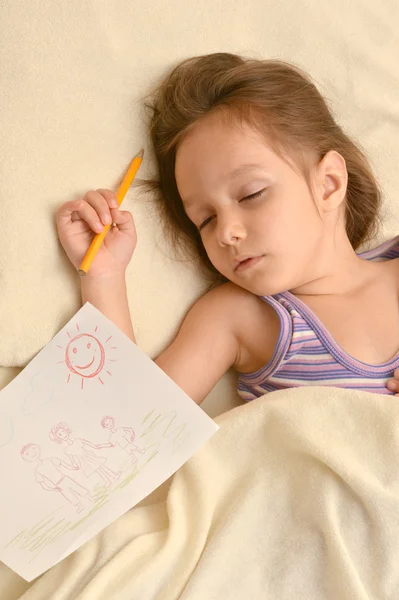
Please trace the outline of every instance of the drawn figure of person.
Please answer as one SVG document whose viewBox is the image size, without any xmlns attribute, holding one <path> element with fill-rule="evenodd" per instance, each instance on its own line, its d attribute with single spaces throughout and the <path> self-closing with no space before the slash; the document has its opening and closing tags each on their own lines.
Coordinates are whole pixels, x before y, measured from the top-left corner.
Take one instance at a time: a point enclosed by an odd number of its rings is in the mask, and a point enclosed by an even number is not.
<svg viewBox="0 0 399 600">
<path fill-rule="evenodd" d="M 61 466 L 70 470 L 78 470 L 78 467 L 72 466 L 62 461 L 56 457 L 52 457 L 44 459 L 41 458 L 41 450 L 39 446 L 33 443 L 29 443 L 22 448 L 21 453 L 22 458 L 27 462 L 36 463 L 34 471 L 36 482 L 40 484 L 43 489 L 47 491 L 55 491 L 61 493 L 64 498 L 76 508 L 76 512 L 79 513 L 85 509 L 80 498 L 89 498 L 89 490 L 82 486 L 73 479 L 62 472 L 59 467 Z"/>
<path fill-rule="evenodd" d="M 113 447 L 118 446 L 130 455 L 132 464 L 136 463 L 137 459 L 134 453 L 136 452 L 145 453 L 145 449 L 141 449 L 133 444 L 135 438 L 135 434 L 132 428 L 128 427 L 122 427 L 116 428 L 113 417 L 109 416 L 105 416 L 101 421 L 101 425 L 104 429 L 108 429 L 110 431 L 109 442 L 105 444 L 99 445 L 99 448 Z"/>
<path fill-rule="evenodd" d="M 100 447 L 83 438 L 72 438 L 72 431 L 66 423 L 60 422 L 51 428 L 49 435 L 50 439 L 55 442 L 64 445 L 64 452 L 70 459 L 72 465 L 82 469 L 87 478 L 95 472 L 103 479 L 106 487 L 110 487 L 114 481 L 120 477 L 121 472 L 115 472 L 106 466 L 106 458 L 98 456 L 87 448 L 99 449 Z"/>
</svg>

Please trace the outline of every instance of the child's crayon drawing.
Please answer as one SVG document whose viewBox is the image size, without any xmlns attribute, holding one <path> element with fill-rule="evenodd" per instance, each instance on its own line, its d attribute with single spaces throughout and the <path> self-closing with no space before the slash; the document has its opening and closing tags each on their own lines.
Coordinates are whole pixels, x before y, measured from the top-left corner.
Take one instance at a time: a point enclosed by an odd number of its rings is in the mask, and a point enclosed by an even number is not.
<svg viewBox="0 0 399 600">
<path fill-rule="evenodd" d="M 178 416 L 175 410 L 166 414 L 158 413 L 153 410 L 145 416 L 142 425 L 146 424 L 146 426 L 140 437 L 154 440 L 155 436 L 160 444 L 162 440 L 168 438 L 171 440 L 174 450 L 189 437 L 190 433 L 186 423 L 179 423 Z"/>
<path fill-rule="evenodd" d="M 108 429 L 110 433 L 108 442 L 97 447 L 102 448 L 113 447 L 117 446 L 125 451 L 129 455 L 132 465 L 138 460 L 134 452 L 145 453 L 145 449 L 142 449 L 133 444 L 135 438 L 135 434 L 132 428 L 128 427 L 115 427 L 115 422 L 112 416 L 104 416 L 101 422 L 101 426 L 105 429 Z"/>
<path fill-rule="evenodd" d="M 100 449 L 100 446 L 94 444 L 88 440 L 81 438 L 73 438 L 71 430 L 67 424 L 63 422 L 59 422 L 50 429 L 49 436 L 52 441 L 64 446 L 64 453 L 68 456 L 73 467 L 77 469 L 81 469 L 87 478 L 96 473 L 103 479 L 105 487 L 110 487 L 114 481 L 120 477 L 121 473 L 113 471 L 106 466 L 106 458 L 99 456 L 88 448 Z"/>
<path fill-rule="evenodd" d="M 83 390 L 85 380 L 96 378 L 104 386 L 104 368 L 106 375 L 111 376 L 111 372 L 105 367 L 106 360 L 114 363 L 117 359 L 109 357 L 106 353 L 106 348 L 108 353 L 116 350 L 116 346 L 109 346 L 112 335 L 107 338 L 103 345 L 98 336 L 89 333 L 80 333 L 72 337 L 68 331 L 67 333 L 69 341 L 65 347 L 58 345 L 64 352 L 64 359 L 59 363 L 65 363 L 69 371 L 67 381 L 69 383 L 72 375 L 78 375 L 81 379 L 81 389 Z M 94 330 L 94 334 L 99 329 L 97 325 Z M 75 328 L 80 331 L 78 323 Z"/>
<path fill-rule="evenodd" d="M 0 497 L 0 560 L 30 581 L 67 556 L 144 498 L 173 474 L 217 429 L 216 424 L 158 367 L 126 336 L 88 302 L 63 329 L 34 358 L 16 378 L 0 392 L 0 479 L 2 486 Z"/>
<path fill-rule="evenodd" d="M 109 431 L 109 442 L 101 444 L 92 444 L 89 440 L 72 438 L 72 432 L 66 423 L 60 422 L 51 428 L 48 438 L 61 444 L 65 443 L 64 451 L 70 459 L 66 462 L 54 456 L 43 458 L 39 444 L 28 443 L 22 449 L 20 453 L 23 460 L 32 464 L 36 483 L 45 491 L 55 492 L 74 508 L 79 517 L 75 518 L 70 514 L 67 521 L 49 515 L 44 524 L 40 522 L 31 530 L 18 532 L 17 536 L 8 543 L 8 545 L 19 545 L 20 549 L 34 549 L 36 556 L 46 547 L 61 536 L 74 529 L 106 504 L 111 494 L 124 488 L 133 481 L 146 465 L 158 455 L 166 438 L 170 438 L 174 445 L 181 443 L 188 435 L 186 423 L 178 423 L 178 416 L 175 411 L 163 414 L 152 411 L 144 417 L 142 424 L 147 424 L 139 438 L 146 438 L 150 446 L 141 448 L 133 444 L 135 433 L 131 427 L 116 427 L 114 418 L 110 416 L 103 417 L 100 424 L 102 428 Z M 120 449 L 129 456 L 129 471 L 122 480 L 121 473 L 111 481 L 103 476 L 102 469 L 105 465 L 106 459 L 97 456 L 87 448 L 100 450 L 105 448 Z M 87 479 L 87 488 L 74 479 L 73 472 L 81 472 Z M 95 473 L 101 476 L 102 482 L 93 487 L 88 479 Z M 138 466 L 136 453 L 147 455 Z M 66 452 L 69 446 L 72 452 Z M 68 469 L 68 475 L 63 471 Z"/>
<path fill-rule="evenodd" d="M 33 464 L 35 477 L 36 482 L 41 485 L 43 490 L 59 493 L 71 504 L 76 508 L 77 513 L 84 511 L 84 499 L 90 500 L 89 491 L 78 483 L 70 476 L 64 474 L 62 467 L 75 472 L 79 467 L 67 463 L 56 457 L 51 457 L 45 458 L 41 457 L 41 449 L 37 444 L 29 443 L 22 448 L 21 453 L 22 458 L 26 461 Z"/>
</svg>

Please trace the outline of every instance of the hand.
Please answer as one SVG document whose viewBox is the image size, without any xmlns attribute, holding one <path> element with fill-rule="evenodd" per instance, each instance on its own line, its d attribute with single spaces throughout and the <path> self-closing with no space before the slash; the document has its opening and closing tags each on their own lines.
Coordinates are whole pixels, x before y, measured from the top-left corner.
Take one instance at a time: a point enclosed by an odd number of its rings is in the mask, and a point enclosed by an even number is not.
<svg viewBox="0 0 399 600">
<path fill-rule="evenodd" d="M 117 226 L 111 227 L 95 257 L 89 271 L 88 277 L 94 277 L 113 274 L 124 273 L 136 246 L 137 239 L 135 227 L 132 215 L 129 211 L 122 211 L 112 206 L 117 206 L 116 195 L 110 190 L 102 189 L 88 191 L 83 198 L 63 204 L 56 213 L 56 222 L 59 239 L 67 255 L 74 267 L 78 270 L 95 235 L 102 232 L 105 225 L 114 222 Z"/>
<path fill-rule="evenodd" d="M 394 378 L 388 380 L 387 385 L 386 383 L 388 390 L 396 392 L 394 396 L 399 396 L 399 369 L 394 370 Z"/>
</svg>

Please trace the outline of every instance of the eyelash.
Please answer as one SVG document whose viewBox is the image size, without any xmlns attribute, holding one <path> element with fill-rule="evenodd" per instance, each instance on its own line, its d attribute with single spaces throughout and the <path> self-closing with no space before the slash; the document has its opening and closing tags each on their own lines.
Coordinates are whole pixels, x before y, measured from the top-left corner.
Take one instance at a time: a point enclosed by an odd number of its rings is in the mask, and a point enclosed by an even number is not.
<svg viewBox="0 0 399 600">
<path fill-rule="evenodd" d="M 247 200 L 251 200 L 255 199 L 260 196 L 265 192 L 266 188 L 263 188 L 263 189 L 240 200 L 240 202 Z M 209 217 L 198 227 L 198 231 L 201 232 L 201 230 L 213 219 L 213 215 Z"/>
</svg>

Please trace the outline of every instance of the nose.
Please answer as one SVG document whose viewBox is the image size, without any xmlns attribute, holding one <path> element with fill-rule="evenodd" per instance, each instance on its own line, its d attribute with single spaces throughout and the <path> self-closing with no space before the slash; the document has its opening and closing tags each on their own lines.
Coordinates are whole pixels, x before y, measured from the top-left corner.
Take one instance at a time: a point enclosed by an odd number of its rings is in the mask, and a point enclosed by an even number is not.
<svg viewBox="0 0 399 600">
<path fill-rule="evenodd" d="M 218 221 L 217 225 L 216 234 L 218 242 L 221 246 L 229 246 L 237 244 L 238 241 L 244 239 L 246 236 L 246 230 L 244 225 L 237 217 L 233 215 L 222 217 L 218 217 Z"/>
</svg>

